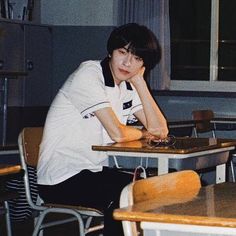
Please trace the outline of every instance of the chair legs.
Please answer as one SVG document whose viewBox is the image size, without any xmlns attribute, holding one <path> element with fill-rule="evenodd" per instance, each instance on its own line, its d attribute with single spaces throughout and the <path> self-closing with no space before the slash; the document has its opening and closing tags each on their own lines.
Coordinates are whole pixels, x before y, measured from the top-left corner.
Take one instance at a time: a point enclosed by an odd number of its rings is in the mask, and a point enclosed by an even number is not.
<svg viewBox="0 0 236 236">
<path fill-rule="evenodd" d="M 81 216 L 79 213 L 73 210 L 69 209 L 62 209 L 64 210 L 57 208 L 53 208 L 53 210 L 49 208 L 42 212 L 38 218 L 32 236 L 38 236 L 42 229 L 52 226 L 73 221 L 74 221 L 76 218 L 79 224 L 79 235 L 81 236 L 85 236 L 84 224 Z M 73 215 L 76 217 L 72 219 L 61 220 L 53 222 L 43 224 L 43 220 L 44 220 L 47 214 L 49 214 L 50 213 L 61 213 Z"/>
<path fill-rule="evenodd" d="M 233 182 L 235 182 L 235 173 L 233 160 L 231 160 L 230 163 L 231 170 L 232 178 Z"/>
<path fill-rule="evenodd" d="M 11 224 L 10 220 L 10 216 L 8 202 L 6 201 L 4 201 L 5 215 L 6 222 L 7 236 L 12 236 Z"/>
</svg>

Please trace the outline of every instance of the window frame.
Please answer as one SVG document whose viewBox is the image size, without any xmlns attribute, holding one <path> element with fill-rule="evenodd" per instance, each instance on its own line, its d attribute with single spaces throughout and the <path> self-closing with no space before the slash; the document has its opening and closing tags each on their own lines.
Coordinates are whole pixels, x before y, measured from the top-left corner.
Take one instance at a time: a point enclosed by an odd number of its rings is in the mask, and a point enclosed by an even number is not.
<svg viewBox="0 0 236 236">
<path fill-rule="evenodd" d="M 214 91 L 231 92 L 235 92 L 236 90 L 236 82 L 230 81 L 219 81 L 217 80 L 218 74 L 218 58 L 219 36 L 219 0 L 211 0 L 211 24 L 210 47 L 210 73 L 209 80 L 207 81 L 174 80 L 170 80 L 170 90 L 191 91 Z"/>
</svg>

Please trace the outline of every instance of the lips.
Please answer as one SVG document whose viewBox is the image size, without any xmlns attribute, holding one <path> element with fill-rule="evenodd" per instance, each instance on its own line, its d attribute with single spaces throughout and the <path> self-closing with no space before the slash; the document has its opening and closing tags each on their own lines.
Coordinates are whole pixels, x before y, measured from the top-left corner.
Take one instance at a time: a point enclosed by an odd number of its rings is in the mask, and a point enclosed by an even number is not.
<svg viewBox="0 0 236 236">
<path fill-rule="evenodd" d="M 119 72 L 125 75 L 128 75 L 130 72 L 126 70 L 120 69 L 119 68 Z"/>
</svg>

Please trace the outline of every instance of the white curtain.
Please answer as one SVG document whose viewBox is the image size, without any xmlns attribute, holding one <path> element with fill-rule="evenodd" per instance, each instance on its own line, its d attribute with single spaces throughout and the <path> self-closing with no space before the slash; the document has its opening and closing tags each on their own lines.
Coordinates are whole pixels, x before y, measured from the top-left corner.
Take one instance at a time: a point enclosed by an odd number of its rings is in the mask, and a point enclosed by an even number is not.
<svg viewBox="0 0 236 236">
<path fill-rule="evenodd" d="M 119 25 L 133 22 L 145 25 L 155 33 L 158 39 L 162 49 L 162 57 L 160 62 L 151 73 L 149 80 L 149 84 L 152 90 L 160 90 L 169 89 L 170 83 L 170 38 L 169 15 L 169 0 L 118 0 L 118 23 Z"/>
</svg>

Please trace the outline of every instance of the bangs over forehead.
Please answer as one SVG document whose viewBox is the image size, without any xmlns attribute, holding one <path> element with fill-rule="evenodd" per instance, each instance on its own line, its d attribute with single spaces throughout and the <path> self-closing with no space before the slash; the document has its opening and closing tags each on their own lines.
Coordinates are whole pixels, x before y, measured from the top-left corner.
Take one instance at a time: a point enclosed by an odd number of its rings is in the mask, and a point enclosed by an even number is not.
<svg viewBox="0 0 236 236">
<path fill-rule="evenodd" d="M 142 26 L 135 23 L 130 23 L 119 27 L 113 30 L 108 40 L 107 45 L 108 54 L 112 54 L 113 50 L 124 47 L 128 45 L 128 49 L 131 53 L 136 55 L 142 58 L 147 69 L 152 69 L 159 61 L 161 56 L 161 52 L 160 47 L 158 41 L 152 31 L 149 30 L 146 26 Z"/>
</svg>

